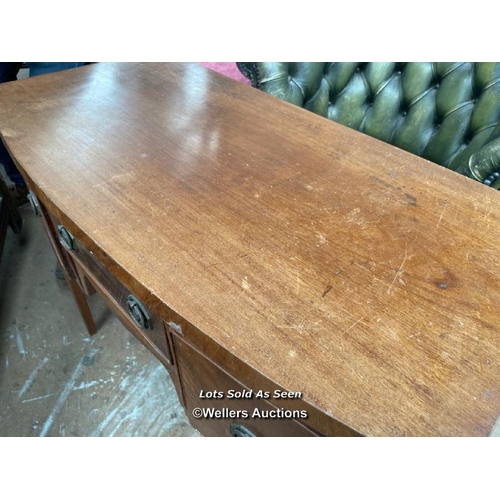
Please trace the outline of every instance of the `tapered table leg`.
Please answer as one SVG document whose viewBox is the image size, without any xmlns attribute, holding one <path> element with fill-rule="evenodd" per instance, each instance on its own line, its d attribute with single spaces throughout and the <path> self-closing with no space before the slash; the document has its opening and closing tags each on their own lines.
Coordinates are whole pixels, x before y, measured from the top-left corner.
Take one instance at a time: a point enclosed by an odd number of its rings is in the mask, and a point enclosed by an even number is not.
<svg viewBox="0 0 500 500">
<path fill-rule="evenodd" d="M 78 282 L 76 272 L 70 260 L 61 245 L 57 236 L 57 232 L 48 214 L 43 206 L 41 206 L 41 213 L 42 219 L 46 233 L 56 256 L 80 313 L 89 334 L 92 335 L 96 333 L 97 329 L 90 310 L 85 293 L 81 288 Z"/>
</svg>

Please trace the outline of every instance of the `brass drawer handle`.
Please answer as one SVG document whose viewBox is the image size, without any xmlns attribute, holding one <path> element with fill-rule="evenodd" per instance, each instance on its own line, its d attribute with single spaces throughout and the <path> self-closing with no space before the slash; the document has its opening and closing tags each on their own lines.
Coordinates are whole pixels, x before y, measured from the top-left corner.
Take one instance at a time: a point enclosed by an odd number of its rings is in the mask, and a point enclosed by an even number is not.
<svg viewBox="0 0 500 500">
<path fill-rule="evenodd" d="M 230 423 L 230 432 L 231 436 L 236 437 L 256 437 L 256 436 L 242 425 L 234 423 Z"/>
<path fill-rule="evenodd" d="M 75 244 L 75 240 L 73 236 L 64 226 L 58 224 L 57 228 L 59 233 L 61 244 L 68 250 L 75 250 L 76 248 Z"/>
<path fill-rule="evenodd" d="M 36 196 L 33 191 L 30 190 L 27 196 L 27 198 L 34 213 L 37 216 L 41 215 L 39 204 Z"/>
<path fill-rule="evenodd" d="M 151 330 L 152 328 L 152 323 L 151 318 L 146 309 L 138 299 L 132 295 L 127 296 L 127 306 L 129 314 L 132 319 L 137 326 L 142 329 Z"/>
</svg>

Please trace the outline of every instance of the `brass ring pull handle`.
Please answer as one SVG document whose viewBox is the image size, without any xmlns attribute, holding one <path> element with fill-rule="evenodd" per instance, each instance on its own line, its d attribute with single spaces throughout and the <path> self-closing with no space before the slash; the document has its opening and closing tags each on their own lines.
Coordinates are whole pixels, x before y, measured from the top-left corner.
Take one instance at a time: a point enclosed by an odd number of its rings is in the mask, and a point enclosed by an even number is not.
<svg viewBox="0 0 500 500">
<path fill-rule="evenodd" d="M 40 209 L 38 201 L 35 194 L 30 190 L 27 196 L 27 198 L 33 211 L 36 216 L 40 216 Z"/>
<path fill-rule="evenodd" d="M 61 244 L 68 250 L 75 250 L 75 241 L 73 235 L 63 226 L 58 224 L 57 228 L 59 233 Z"/>
<path fill-rule="evenodd" d="M 137 326 L 142 329 L 151 330 L 152 328 L 152 323 L 151 318 L 146 309 L 138 299 L 132 295 L 127 296 L 127 306 L 129 314 L 132 319 Z"/>
<path fill-rule="evenodd" d="M 247 429 L 242 425 L 234 423 L 230 423 L 230 432 L 231 436 L 236 437 L 257 437 L 252 432 Z"/>
</svg>

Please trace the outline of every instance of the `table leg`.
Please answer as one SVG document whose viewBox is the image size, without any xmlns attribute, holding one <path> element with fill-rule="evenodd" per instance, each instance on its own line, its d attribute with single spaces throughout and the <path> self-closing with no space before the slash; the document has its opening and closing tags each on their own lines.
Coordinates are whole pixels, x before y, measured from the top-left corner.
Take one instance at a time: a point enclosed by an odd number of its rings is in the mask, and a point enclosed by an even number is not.
<svg viewBox="0 0 500 500">
<path fill-rule="evenodd" d="M 58 238 L 56 235 L 57 233 L 48 214 L 41 204 L 41 211 L 42 219 L 46 233 L 59 263 L 82 318 L 89 334 L 92 335 L 96 333 L 97 329 L 94 321 L 85 295 L 78 282 L 76 273 L 69 258 L 62 248 Z"/>
</svg>

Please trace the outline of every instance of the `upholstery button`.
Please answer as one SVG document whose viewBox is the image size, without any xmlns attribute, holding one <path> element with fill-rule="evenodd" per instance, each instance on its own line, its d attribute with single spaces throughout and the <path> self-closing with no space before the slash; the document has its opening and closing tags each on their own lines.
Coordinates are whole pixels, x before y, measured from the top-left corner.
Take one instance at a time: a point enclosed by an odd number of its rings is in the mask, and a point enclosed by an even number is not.
<svg viewBox="0 0 500 500">
<path fill-rule="evenodd" d="M 396 73 L 397 75 L 401 75 L 403 73 L 401 71 L 397 71 Z"/>
<path fill-rule="evenodd" d="M 440 87 L 440 84 L 438 83 L 436 83 L 435 86 L 436 89 Z"/>
</svg>

